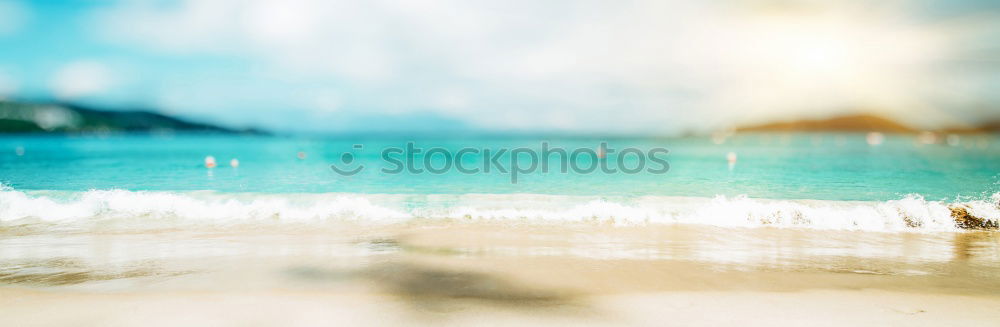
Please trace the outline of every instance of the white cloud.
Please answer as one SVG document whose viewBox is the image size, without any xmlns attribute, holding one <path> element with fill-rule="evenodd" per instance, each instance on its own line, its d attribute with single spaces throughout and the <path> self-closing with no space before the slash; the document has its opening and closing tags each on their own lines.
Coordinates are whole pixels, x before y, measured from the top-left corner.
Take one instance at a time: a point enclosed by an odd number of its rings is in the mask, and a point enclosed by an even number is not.
<svg viewBox="0 0 1000 327">
<path fill-rule="evenodd" d="M 102 63 L 94 61 L 84 61 L 71 62 L 65 65 L 56 72 L 51 81 L 51 88 L 54 95 L 59 98 L 64 99 L 69 99 L 98 94 L 108 90 L 112 86 L 113 80 L 112 72 Z"/>
<path fill-rule="evenodd" d="M 243 26 L 250 37 L 257 41 L 271 44 L 278 46 L 307 42 L 316 35 L 312 34 L 322 27 L 322 21 L 321 12 L 312 7 L 317 3 L 300 0 L 289 0 L 285 1 L 271 0 L 253 2 L 248 7 L 242 18 Z"/>
<path fill-rule="evenodd" d="M 929 72 L 933 65 L 949 55 L 944 49 L 955 46 L 933 25 L 910 22 L 906 8 L 857 2 L 800 2 L 799 6 L 775 7 L 754 2 L 648 1 L 545 1 L 387 0 L 359 1 L 289 0 L 209 1 L 187 0 L 175 5 L 133 1 L 98 13 L 95 20 L 109 39 L 172 53 L 234 55 L 261 62 L 280 79 L 329 79 L 345 89 L 335 97 L 311 97 L 325 109 L 355 107 L 382 113 L 397 113 L 409 110 L 433 110 L 480 125 L 501 128 L 569 128 L 625 130 L 664 130 L 694 123 L 701 126 L 855 107 L 882 108 L 887 114 L 930 109 L 925 104 L 938 73 Z"/>
</svg>

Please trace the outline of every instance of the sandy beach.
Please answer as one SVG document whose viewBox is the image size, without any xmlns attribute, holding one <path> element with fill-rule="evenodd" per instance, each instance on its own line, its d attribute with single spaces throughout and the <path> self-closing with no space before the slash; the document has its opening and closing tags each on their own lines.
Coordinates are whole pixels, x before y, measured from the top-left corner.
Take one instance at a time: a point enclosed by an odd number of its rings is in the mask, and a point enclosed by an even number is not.
<svg viewBox="0 0 1000 327">
<path fill-rule="evenodd" d="M 989 325 L 1000 320 L 1000 271 L 996 258 L 999 238 L 992 231 L 945 234 L 838 232 L 769 228 L 729 229 L 704 226 L 614 226 L 586 223 L 556 225 L 453 221 L 418 221 L 391 225 L 342 224 L 326 226 L 229 229 L 146 230 L 142 232 L 100 231 L 37 234 L 23 230 L 6 230 L 0 241 L 5 267 L 0 274 L 0 325 L 18 326 L 218 325 L 223 326 L 283 325 L 308 326 L 338 324 L 373 325 L 666 325 L 715 326 L 745 323 L 782 326 Z"/>
</svg>

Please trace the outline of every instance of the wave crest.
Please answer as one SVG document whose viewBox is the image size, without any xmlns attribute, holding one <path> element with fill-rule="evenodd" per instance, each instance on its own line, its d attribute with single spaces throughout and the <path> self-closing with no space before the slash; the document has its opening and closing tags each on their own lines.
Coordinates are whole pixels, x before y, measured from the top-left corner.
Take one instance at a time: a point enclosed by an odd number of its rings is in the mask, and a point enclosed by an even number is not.
<svg viewBox="0 0 1000 327">
<path fill-rule="evenodd" d="M 896 232 L 901 231 L 954 231 L 970 228 L 995 228 L 1000 219 L 1000 192 L 989 199 L 959 202 L 928 201 L 916 194 L 889 201 L 869 201 L 775 200 L 750 198 L 745 196 L 704 198 L 651 196 L 634 198 L 514 194 L 421 195 L 405 194 L 235 194 L 204 191 L 179 193 L 114 190 L 95 190 L 83 192 L 37 191 L 26 192 L 0 187 L 0 226 L 40 223 L 63 226 L 98 225 L 109 222 L 131 221 L 137 227 L 202 225 L 309 223 L 348 221 L 388 223 L 417 219 L 449 219 L 494 220 L 545 223 L 572 222 L 593 222 L 623 225 L 659 224 L 697 224 L 724 227 L 773 227 Z M 965 216 L 965 223 L 955 223 Z"/>
</svg>

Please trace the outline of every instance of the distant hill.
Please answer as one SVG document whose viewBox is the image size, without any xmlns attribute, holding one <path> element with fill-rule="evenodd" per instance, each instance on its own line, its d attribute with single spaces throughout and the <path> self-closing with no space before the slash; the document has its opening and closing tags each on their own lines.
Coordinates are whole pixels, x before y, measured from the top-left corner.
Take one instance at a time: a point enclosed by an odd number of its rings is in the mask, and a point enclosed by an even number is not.
<svg viewBox="0 0 1000 327">
<path fill-rule="evenodd" d="M 252 129 L 238 130 L 205 123 L 193 122 L 146 110 L 105 110 L 70 104 L 26 103 L 22 102 L 0 101 L 0 133 L 76 133 L 99 132 L 169 132 L 173 131 L 192 132 L 267 134 L 263 131 Z"/>
<path fill-rule="evenodd" d="M 826 119 L 777 122 L 741 127 L 736 129 L 738 132 L 785 131 L 845 131 L 868 132 L 873 131 L 891 133 L 913 133 L 918 131 L 914 129 L 894 121 L 874 115 L 860 114 L 856 115 L 840 116 Z"/>
<path fill-rule="evenodd" d="M 956 127 L 943 129 L 936 131 L 940 133 L 955 134 L 965 134 L 988 133 L 1000 133 L 1000 121 L 994 121 L 992 122 L 988 122 L 975 127 Z"/>
</svg>

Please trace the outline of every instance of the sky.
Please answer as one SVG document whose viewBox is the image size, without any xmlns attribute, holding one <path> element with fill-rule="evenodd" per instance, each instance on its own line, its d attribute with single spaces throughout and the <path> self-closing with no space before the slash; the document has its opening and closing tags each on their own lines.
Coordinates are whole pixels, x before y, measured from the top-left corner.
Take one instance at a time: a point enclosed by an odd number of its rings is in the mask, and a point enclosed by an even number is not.
<svg viewBox="0 0 1000 327">
<path fill-rule="evenodd" d="M 18 100 L 72 102 L 116 108 L 147 108 L 182 117 L 237 127 L 254 127 L 291 132 L 474 131 L 676 134 L 771 121 L 822 117 L 857 112 L 876 113 L 923 129 L 1000 120 L 1000 2 L 988 0 L 835 1 L 791 0 L 672 1 L 516 0 L 494 1 L 458 0 L 232 0 L 46 1 L 0 0 L 0 97 Z"/>
</svg>

